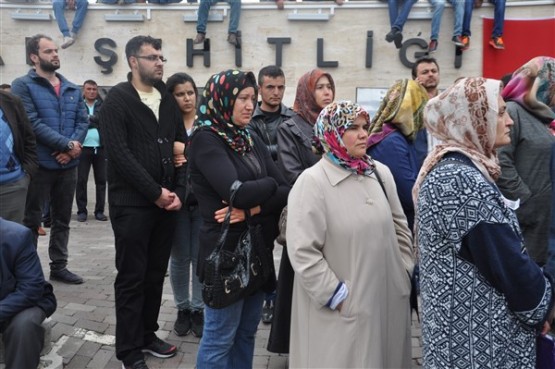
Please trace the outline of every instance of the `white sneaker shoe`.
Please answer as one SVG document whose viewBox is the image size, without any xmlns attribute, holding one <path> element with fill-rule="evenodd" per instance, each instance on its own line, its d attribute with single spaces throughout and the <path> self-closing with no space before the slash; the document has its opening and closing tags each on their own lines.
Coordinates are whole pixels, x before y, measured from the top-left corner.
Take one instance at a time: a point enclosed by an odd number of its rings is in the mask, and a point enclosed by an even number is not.
<svg viewBox="0 0 555 369">
<path fill-rule="evenodd" d="M 72 37 L 70 37 L 64 36 L 62 45 L 61 46 L 62 49 L 65 49 L 69 47 L 75 43 L 75 39 Z"/>
</svg>

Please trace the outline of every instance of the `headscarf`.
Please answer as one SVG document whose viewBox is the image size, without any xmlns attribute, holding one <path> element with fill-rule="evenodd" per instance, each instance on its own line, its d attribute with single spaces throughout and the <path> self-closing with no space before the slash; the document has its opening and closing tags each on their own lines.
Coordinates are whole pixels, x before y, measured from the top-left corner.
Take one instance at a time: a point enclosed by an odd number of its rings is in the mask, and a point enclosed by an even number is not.
<svg viewBox="0 0 555 369">
<path fill-rule="evenodd" d="M 354 122 L 358 117 L 362 116 L 369 123 L 369 115 L 362 107 L 355 103 L 348 101 L 341 101 L 329 104 L 322 110 L 318 117 L 314 127 L 315 135 L 318 139 L 325 156 L 337 165 L 349 171 L 357 174 L 369 176 L 374 172 L 375 166 L 373 161 L 367 154 L 360 158 L 355 158 L 350 155 L 342 139 L 343 134 Z"/>
<path fill-rule="evenodd" d="M 425 126 L 431 134 L 442 141 L 429 154 L 423 164 L 413 188 L 413 198 L 416 202 L 420 186 L 425 177 L 447 152 L 460 152 L 469 158 L 484 175 L 487 179 L 493 182 L 499 177 L 501 171 L 494 146 L 496 137 L 499 107 L 498 103 L 501 81 L 476 77 L 474 78 L 461 78 L 453 85 L 434 98 L 430 99 L 424 110 Z"/>
<path fill-rule="evenodd" d="M 555 58 L 550 57 L 540 56 L 532 59 L 514 72 L 511 79 L 503 90 L 502 95 L 506 101 L 515 101 L 525 109 L 544 123 L 548 124 L 555 119 Z"/>
<path fill-rule="evenodd" d="M 335 86 L 334 81 L 330 74 L 318 69 L 315 69 L 304 74 L 299 80 L 297 86 L 296 95 L 293 107 L 293 110 L 306 121 L 312 125 L 315 124 L 319 114 L 322 109 L 316 102 L 314 95 L 316 88 L 317 81 L 323 76 L 327 76 L 333 92 L 333 99 L 335 99 Z"/>
<path fill-rule="evenodd" d="M 383 99 L 377 112 L 372 121 L 368 146 L 376 145 L 396 129 L 400 131 L 403 135 L 413 141 L 416 134 L 423 126 L 423 110 L 428 100 L 428 95 L 424 87 L 414 80 L 405 79 L 396 81 L 388 91 Z"/>
<path fill-rule="evenodd" d="M 211 76 L 207 82 L 200 101 L 198 111 L 198 118 L 195 124 L 199 127 L 208 127 L 213 131 L 223 138 L 230 148 L 242 155 L 250 151 L 253 144 L 249 131 L 245 128 L 239 127 L 232 122 L 232 117 L 235 100 L 240 91 L 248 87 L 253 87 L 257 92 L 256 85 L 256 80 L 253 72 L 244 72 L 237 70 L 227 70 Z"/>
</svg>

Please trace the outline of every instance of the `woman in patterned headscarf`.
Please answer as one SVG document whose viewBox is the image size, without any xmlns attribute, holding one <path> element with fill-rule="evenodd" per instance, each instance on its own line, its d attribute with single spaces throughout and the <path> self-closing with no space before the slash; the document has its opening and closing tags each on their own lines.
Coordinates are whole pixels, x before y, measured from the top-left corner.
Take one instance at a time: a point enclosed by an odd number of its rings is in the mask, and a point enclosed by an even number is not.
<svg viewBox="0 0 555 369">
<path fill-rule="evenodd" d="M 501 173 L 495 149 L 510 143 L 512 122 L 500 93 L 501 81 L 480 78 L 463 78 L 427 103 L 424 113 L 425 125 L 431 134 L 443 142 L 433 149 L 423 164 L 414 188 L 416 211 L 415 226 L 420 258 L 424 368 L 480 368 L 533 369 L 536 364 L 536 334 L 549 331 L 552 315 L 554 293 L 551 281 L 524 251 L 518 222 L 509 202 L 502 196 L 494 182 Z"/>
<path fill-rule="evenodd" d="M 240 235 L 246 230 L 245 211 L 250 211 L 253 223 L 262 225 L 265 244 L 270 248 L 277 234 L 277 219 L 286 202 L 289 189 L 270 156 L 263 142 L 256 137 L 252 137 L 246 127 L 250 121 L 257 99 L 256 81 L 253 73 L 230 70 L 213 75 L 207 82 L 199 105 L 197 126 L 188 150 L 190 175 L 193 190 L 198 201 L 203 223 L 199 237 L 200 245 L 197 272 L 200 281 L 204 281 L 204 262 L 213 250 L 220 235 L 221 227 L 227 208 L 221 204 L 229 203 L 231 186 L 237 179 L 243 183 L 237 191 L 234 199 L 231 223 L 224 247 L 234 248 Z M 198 369 L 213 368 L 252 368 L 255 333 L 260 320 L 264 295 L 261 290 L 222 309 L 215 309 L 205 306 L 204 330 L 197 357 Z M 275 287 L 275 277 L 268 282 L 270 290 Z"/>
<path fill-rule="evenodd" d="M 503 96 L 507 102 L 507 110 L 515 124 L 511 132 L 511 144 L 499 149 L 499 157 L 501 168 L 501 175 L 497 183 L 503 194 L 511 200 L 520 200 L 520 206 L 516 211 L 524 237 L 526 248 L 532 258 L 540 265 L 544 265 L 548 258 L 549 227 L 551 223 L 551 209 L 547 204 L 551 204 L 550 158 L 551 150 L 555 140 L 549 129 L 549 125 L 555 118 L 555 59 L 550 57 L 536 57 L 514 72 L 511 79 L 503 90 Z M 550 271 L 555 274 L 555 261 L 551 261 Z"/>
<path fill-rule="evenodd" d="M 279 125 L 277 132 L 278 156 L 278 167 L 284 175 L 288 183 L 292 185 L 303 171 L 313 165 L 320 159 L 320 155 L 315 152 L 314 143 L 314 125 L 321 110 L 335 99 L 335 85 L 331 75 L 315 68 L 301 77 L 298 82 L 293 109 L 297 115 Z M 267 347 L 269 351 L 279 353 L 289 353 L 291 298 L 294 274 L 289 261 L 286 248 L 284 246 L 280 264 L 279 281 L 272 325 Z"/>
<path fill-rule="evenodd" d="M 293 294 L 289 366 L 293 368 L 411 368 L 411 354 L 409 301 L 410 277 L 413 267 L 411 247 L 411 235 L 396 192 L 393 178 L 387 167 L 366 155 L 369 121 L 368 113 L 358 105 L 347 101 L 331 103 L 322 110 L 315 125 L 315 133 L 324 153 L 320 161 L 300 175 L 291 191 L 288 203 L 286 243 L 295 274 Z"/>
<path fill-rule="evenodd" d="M 386 94 L 372 122 L 368 146 L 368 154 L 389 167 L 395 179 L 398 194 L 411 230 L 414 220 L 414 207 L 412 199 L 412 188 L 422 164 L 418 156 L 414 142 L 417 135 L 423 127 L 423 110 L 428 98 L 427 92 L 420 84 L 413 80 L 404 79 L 395 82 Z"/>
</svg>

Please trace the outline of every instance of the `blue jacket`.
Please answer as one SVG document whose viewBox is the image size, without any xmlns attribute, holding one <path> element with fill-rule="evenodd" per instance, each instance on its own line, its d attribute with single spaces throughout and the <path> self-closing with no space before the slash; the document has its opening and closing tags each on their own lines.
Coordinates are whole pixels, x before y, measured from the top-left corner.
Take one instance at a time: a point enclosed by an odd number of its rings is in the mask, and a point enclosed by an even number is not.
<svg viewBox="0 0 555 369">
<path fill-rule="evenodd" d="M 49 81 L 37 74 L 32 68 L 28 74 L 15 80 L 12 84 L 12 93 L 20 97 L 22 101 L 36 136 L 37 146 L 37 153 L 40 167 L 53 170 L 70 168 L 78 165 L 78 160 L 74 159 L 64 166 L 58 163 L 52 153 L 66 151 L 69 141 L 76 140 L 83 143 L 88 127 L 88 114 L 82 98 L 80 87 L 70 82 L 61 75 L 57 74 L 61 84 L 59 98 Z"/>
<path fill-rule="evenodd" d="M 28 228 L 17 223 L 0 218 L 0 326 L 7 322 L 20 312 L 28 308 L 36 306 L 42 308 L 47 316 L 52 315 L 56 309 L 56 301 L 51 284 L 45 281 L 40 262 L 33 240 L 33 234 Z"/>
</svg>

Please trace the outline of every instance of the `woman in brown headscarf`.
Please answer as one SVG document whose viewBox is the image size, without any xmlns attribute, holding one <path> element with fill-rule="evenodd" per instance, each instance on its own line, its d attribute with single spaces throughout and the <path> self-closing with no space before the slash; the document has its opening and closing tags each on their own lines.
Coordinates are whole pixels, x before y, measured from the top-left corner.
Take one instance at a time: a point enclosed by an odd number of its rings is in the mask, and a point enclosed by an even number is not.
<svg viewBox="0 0 555 369">
<path fill-rule="evenodd" d="M 313 149 L 314 131 L 314 126 L 321 110 L 335 99 L 335 84 L 330 74 L 318 69 L 314 69 L 300 77 L 298 84 L 293 109 L 297 115 L 283 123 L 278 129 L 277 135 L 278 151 L 278 166 L 284 175 L 289 184 L 293 185 L 300 174 L 306 169 L 314 165 L 320 158 Z M 281 260 L 278 280 L 277 295 L 272 325 L 268 345 L 268 351 L 279 353 L 289 353 L 289 340 L 291 312 L 291 303 L 294 273 L 287 254 L 286 248 L 284 246 Z"/>
<path fill-rule="evenodd" d="M 426 158 L 414 187 L 416 211 L 415 226 L 420 258 L 422 311 L 423 363 L 424 368 L 481 368 L 532 369 L 536 367 L 536 334 L 549 332 L 552 315 L 554 290 L 551 281 L 524 251 L 521 233 L 515 213 L 508 205 L 495 183 L 501 172 L 495 149 L 510 143 L 513 122 L 509 116 L 500 92 L 500 81 L 481 78 L 463 78 L 427 103 L 424 113 L 426 127 L 431 134 L 442 141 Z"/>
</svg>

